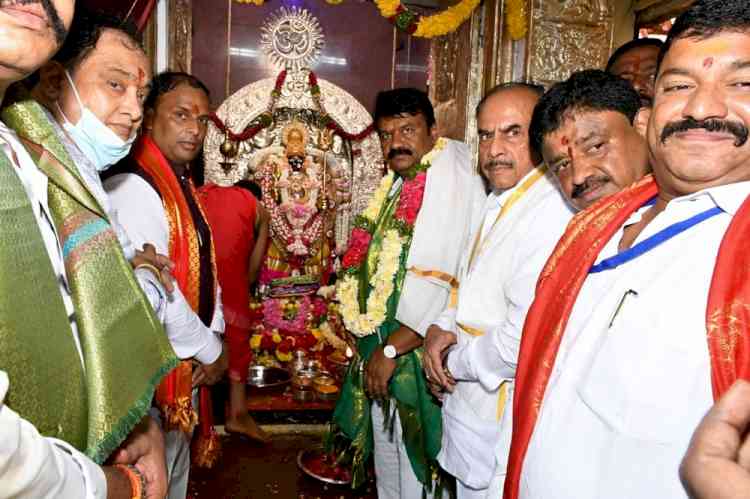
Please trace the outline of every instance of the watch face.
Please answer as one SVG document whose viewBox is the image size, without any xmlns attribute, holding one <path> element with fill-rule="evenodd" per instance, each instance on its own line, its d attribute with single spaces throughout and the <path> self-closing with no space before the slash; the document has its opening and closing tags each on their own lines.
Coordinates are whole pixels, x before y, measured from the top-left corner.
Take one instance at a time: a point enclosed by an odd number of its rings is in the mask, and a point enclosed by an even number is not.
<svg viewBox="0 0 750 499">
<path fill-rule="evenodd" d="M 392 345 L 386 345 L 383 351 L 385 356 L 388 358 L 392 359 L 396 357 L 396 348 Z"/>
</svg>

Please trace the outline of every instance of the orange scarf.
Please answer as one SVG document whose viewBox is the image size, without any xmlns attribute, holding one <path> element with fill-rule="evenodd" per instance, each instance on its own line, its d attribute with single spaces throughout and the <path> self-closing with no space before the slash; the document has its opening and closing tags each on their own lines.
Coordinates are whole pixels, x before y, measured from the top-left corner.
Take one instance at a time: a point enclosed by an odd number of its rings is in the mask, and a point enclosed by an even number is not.
<svg viewBox="0 0 750 499">
<path fill-rule="evenodd" d="M 143 171 L 151 177 L 162 199 L 169 226 L 169 255 L 175 266 L 173 273 L 179 288 L 194 311 L 198 313 L 200 301 L 200 263 L 198 235 L 190 210 L 177 177 L 156 144 L 148 136 L 143 136 L 133 147 L 132 156 Z M 205 386 L 200 387 L 200 419 L 192 406 L 192 366 L 190 361 L 183 361 L 164 380 L 156 390 L 156 400 L 164 412 L 167 429 L 178 428 L 190 435 L 199 420 L 200 430 L 193 459 L 196 464 L 210 467 L 218 456 L 218 437 L 213 428 L 212 407 L 209 388 Z M 210 251 L 214 277 L 213 290 L 216 297 L 215 251 L 212 244 Z M 196 192 L 191 182 L 190 187 L 193 192 L 196 204 L 200 207 Z"/>
<path fill-rule="evenodd" d="M 536 297 L 529 311 L 524 325 L 515 384 L 513 434 L 504 491 L 505 499 L 517 499 L 523 463 L 567 323 L 581 287 L 601 250 L 632 214 L 659 192 L 655 180 L 649 175 L 626 190 L 596 203 L 573 219 L 546 264 L 537 284 Z M 750 252 L 750 196 L 735 215 L 721 243 L 710 288 L 706 316 L 707 341 L 710 355 L 713 396 L 717 399 L 739 378 L 750 379 Z"/>
</svg>

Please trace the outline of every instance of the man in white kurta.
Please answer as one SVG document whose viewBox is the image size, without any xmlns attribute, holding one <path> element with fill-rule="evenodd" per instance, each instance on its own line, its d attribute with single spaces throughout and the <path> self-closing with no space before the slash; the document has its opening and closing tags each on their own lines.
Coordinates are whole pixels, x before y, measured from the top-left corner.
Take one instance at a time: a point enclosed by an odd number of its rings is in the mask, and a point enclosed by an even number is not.
<svg viewBox="0 0 750 499">
<path fill-rule="evenodd" d="M 410 355 L 413 350 L 420 347 L 426 330 L 447 304 L 457 269 L 461 250 L 468 240 L 472 219 L 479 211 L 484 194 L 481 180 L 472 167 L 467 146 L 460 142 L 442 139 L 427 170 L 423 200 L 414 224 L 412 241 L 405 264 L 406 273 L 395 314 L 399 327 L 370 355 L 365 368 L 365 389 L 369 398 L 374 400 L 371 409 L 374 460 L 378 497 L 385 499 L 409 499 L 422 496 L 424 488 L 431 488 L 433 477 L 430 473 L 422 484 L 413 470 L 415 465 L 423 471 L 435 465 L 434 456 L 428 456 L 427 449 L 437 449 L 438 428 L 430 428 L 430 436 L 423 436 L 420 442 L 410 442 L 411 449 L 418 447 L 417 465 L 411 463 L 411 456 L 404 442 L 403 424 L 396 410 L 397 401 L 392 395 L 390 385 L 401 381 L 392 378 L 399 356 Z M 376 105 L 375 120 L 389 167 L 397 174 L 404 173 L 420 163 L 420 159 L 433 149 L 437 133 L 432 106 L 424 93 L 415 89 L 396 89 L 379 94 Z M 386 425 L 382 400 L 389 398 L 393 418 L 391 426 Z M 402 181 L 400 176 L 391 191 L 392 196 Z"/>
<path fill-rule="evenodd" d="M 586 275 L 569 316 L 555 358 L 543 360 L 551 369 L 543 397 L 534 408 L 524 406 L 523 416 L 538 415 L 520 468 L 510 467 L 505 497 L 574 499 L 686 498 L 678 477 L 678 467 L 695 427 L 712 404 L 712 364 L 718 360 L 708 350 L 707 305 L 719 249 L 728 227 L 750 194 L 750 151 L 747 128 L 750 123 L 746 97 L 733 82 L 747 81 L 750 55 L 750 9 L 745 1 L 698 1 L 677 20 L 667 40 L 656 85 L 654 108 L 648 115 L 647 139 L 658 191 L 653 204 L 646 203 L 631 213 L 596 253 L 596 265 L 618 254 L 629 256 L 619 266 Z M 717 207 L 712 216 L 670 236 L 652 250 L 622 253 L 670 226 Z M 543 303 L 527 321 L 546 324 Z M 510 458 L 523 446 L 515 433 Z M 542 367 L 531 349 L 529 368 Z M 747 324 L 737 323 L 739 335 L 747 334 Z M 721 28 L 730 17 L 734 23 L 730 32 Z M 617 197 L 613 210 L 625 205 L 625 198 Z M 562 275 L 561 280 L 573 279 L 574 275 Z M 652 179 L 639 185 L 654 186 Z"/>
<path fill-rule="evenodd" d="M 540 270 L 572 215 L 571 211 L 543 168 L 536 168 L 528 146 L 528 128 L 534 106 L 542 89 L 520 84 L 506 84 L 493 89 L 478 107 L 478 123 L 480 168 L 492 190 L 487 198 L 479 223 L 464 249 L 459 269 L 456 299 L 443 312 L 428 333 L 425 352 L 430 359 L 441 359 L 440 343 L 430 341 L 444 335 L 456 339 L 460 348 L 486 334 L 495 335 L 510 353 L 506 358 L 513 358 L 520 340 L 520 325 L 504 326 L 509 308 L 527 309 L 533 298 L 534 286 Z M 501 487 L 510 440 L 513 360 L 509 362 L 507 375 L 495 370 L 486 373 L 453 361 L 457 356 L 449 352 L 448 362 L 457 382 L 443 398 L 443 437 L 439 460 L 442 467 L 457 478 L 458 499 L 496 497 Z M 470 357 L 460 357 L 460 363 L 470 363 Z M 430 370 L 428 366 L 428 376 L 438 375 Z"/>
</svg>

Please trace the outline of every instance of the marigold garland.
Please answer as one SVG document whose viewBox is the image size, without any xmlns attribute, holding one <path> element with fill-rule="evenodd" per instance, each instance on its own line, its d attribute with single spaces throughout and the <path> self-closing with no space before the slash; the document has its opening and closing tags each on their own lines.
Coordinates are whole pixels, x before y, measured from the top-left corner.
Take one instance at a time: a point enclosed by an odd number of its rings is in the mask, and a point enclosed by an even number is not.
<svg viewBox="0 0 750 499">
<path fill-rule="evenodd" d="M 509 35 L 512 40 L 519 40 L 526 37 L 528 28 L 527 15 L 527 0 L 506 0 L 505 6 L 506 12 L 505 22 Z"/>
<path fill-rule="evenodd" d="M 417 37 L 432 38 L 454 32 L 460 25 L 468 19 L 479 4 L 481 0 L 462 0 L 457 4 L 437 14 L 427 16 L 423 16 L 405 7 L 400 0 L 374 0 L 382 16 L 386 18 L 402 31 Z"/>
</svg>

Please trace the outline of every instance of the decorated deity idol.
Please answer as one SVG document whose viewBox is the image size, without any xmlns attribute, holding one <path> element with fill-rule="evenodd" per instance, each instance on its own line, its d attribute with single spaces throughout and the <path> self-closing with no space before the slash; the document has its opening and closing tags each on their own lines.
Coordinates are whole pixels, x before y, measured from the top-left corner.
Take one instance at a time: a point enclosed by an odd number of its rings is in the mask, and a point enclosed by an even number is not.
<svg viewBox="0 0 750 499">
<path fill-rule="evenodd" d="M 363 106 L 342 89 L 318 78 L 309 68 L 319 54 L 323 39 L 318 21 L 305 10 L 280 8 L 261 30 L 264 50 L 272 62 L 283 68 L 277 77 L 249 84 L 227 99 L 218 109 L 205 142 L 206 179 L 225 186 L 246 177 L 259 184 L 262 191 L 262 202 L 271 215 L 270 242 L 259 277 L 259 296 L 249 300 L 256 322 L 251 342 L 257 361 L 265 364 L 289 362 L 295 349 L 324 363 L 333 350 L 346 349 L 338 308 L 330 299 L 330 283 L 346 249 L 353 219 L 363 209 L 383 174 L 383 163 L 378 136 L 373 132 L 372 119 Z"/>
</svg>

